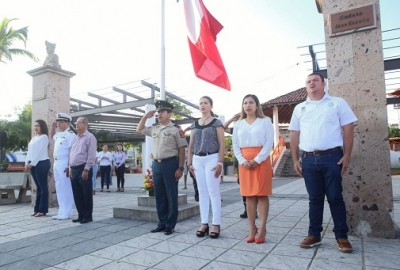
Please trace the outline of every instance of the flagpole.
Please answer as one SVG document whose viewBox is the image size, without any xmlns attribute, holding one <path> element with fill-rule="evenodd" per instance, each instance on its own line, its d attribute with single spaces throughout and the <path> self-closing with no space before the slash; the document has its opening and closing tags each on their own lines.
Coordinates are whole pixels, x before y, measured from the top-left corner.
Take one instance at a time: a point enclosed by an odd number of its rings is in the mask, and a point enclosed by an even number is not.
<svg viewBox="0 0 400 270">
<path fill-rule="evenodd" d="M 161 3 L 162 7 L 161 8 L 161 73 L 160 92 L 160 100 L 165 100 L 165 22 L 165 0 L 162 0 Z"/>
</svg>

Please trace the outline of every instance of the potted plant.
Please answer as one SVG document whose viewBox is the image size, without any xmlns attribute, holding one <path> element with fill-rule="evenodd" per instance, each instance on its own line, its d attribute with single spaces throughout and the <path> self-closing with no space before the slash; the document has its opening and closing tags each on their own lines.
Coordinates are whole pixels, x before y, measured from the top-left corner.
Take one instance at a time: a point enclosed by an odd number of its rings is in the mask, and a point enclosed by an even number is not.
<svg viewBox="0 0 400 270">
<path fill-rule="evenodd" d="M 143 187 L 142 189 L 146 191 L 149 196 L 154 196 L 154 184 L 153 177 L 152 173 L 150 169 L 147 169 L 147 173 L 144 176 Z"/>
<path fill-rule="evenodd" d="M 229 156 L 224 156 L 224 175 L 233 175 L 233 159 L 232 157 L 228 155 Z"/>
</svg>

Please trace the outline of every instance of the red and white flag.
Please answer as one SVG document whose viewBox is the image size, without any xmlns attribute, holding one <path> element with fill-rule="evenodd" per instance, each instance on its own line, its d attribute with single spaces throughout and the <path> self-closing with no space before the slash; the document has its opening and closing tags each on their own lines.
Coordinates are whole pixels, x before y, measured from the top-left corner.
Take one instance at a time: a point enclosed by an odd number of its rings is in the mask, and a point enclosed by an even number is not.
<svg viewBox="0 0 400 270">
<path fill-rule="evenodd" d="M 188 29 L 188 41 L 195 73 L 197 77 L 215 85 L 230 91 L 231 89 L 230 83 L 224 66 L 215 42 L 216 42 L 216 35 L 220 32 L 223 27 L 210 13 L 206 8 L 201 0 L 184 0 L 184 7 L 186 20 L 186 24 Z"/>
</svg>

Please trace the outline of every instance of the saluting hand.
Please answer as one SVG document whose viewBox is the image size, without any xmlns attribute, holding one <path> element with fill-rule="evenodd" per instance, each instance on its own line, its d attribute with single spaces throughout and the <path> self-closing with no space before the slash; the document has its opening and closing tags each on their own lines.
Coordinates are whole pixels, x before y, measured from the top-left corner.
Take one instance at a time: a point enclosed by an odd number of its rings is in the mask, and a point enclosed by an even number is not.
<svg viewBox="0 0 400 270">
<path fill-rule="evenodd" d="M 232 118 L 232 121 L 237 121 L 240 117 L 241 113 L 239 113 L 235 114 Z"/>
<path fill-rule="evenodd" d="M 156 110 L 152 110 L 148 112 L 143 116 L 147 118 L 152 118 L 156 112 Z"/>
</svg>

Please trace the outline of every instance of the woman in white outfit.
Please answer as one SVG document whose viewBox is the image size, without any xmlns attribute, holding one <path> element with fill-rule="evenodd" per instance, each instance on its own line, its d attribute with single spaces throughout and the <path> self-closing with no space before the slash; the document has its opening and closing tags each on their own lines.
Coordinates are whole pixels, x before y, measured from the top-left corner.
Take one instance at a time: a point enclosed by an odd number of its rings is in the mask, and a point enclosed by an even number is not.
<svg viewBox="0 0 400 270">
<path fill-rule="evenodd" d="M 48 212 L 48 200 L 49 196 L 48 189 L 48 174 L 51 165 L 48 154 L 49 139 L 48 138 L 48 130 L 46 122 L 40 119 L 35 121 L 34 128 L 35 134 L 32 138 L 28 145 L 28 150 L 26 158 L 25 166 L 25 170 L 29 170 L 35 183 L 36 187 L 36 200 L 33 214 L 30 216 L 39 217 L 45 216 Z"/>
<path fill-rule="evenodd" d="M 212 110 L 213 100 L 209 97 L 205 96 L 200 99 L 199 108 L 203 116 L 191 125 L 191 131 L 188 158 L 188 167 L 191 172 L 196 177 L 199 194 L 200 212 L 202 224 L 196 234 L 200 238 L 209 233 L 209 207 L 211 199 L 212 213 L 212 226 L 210 234 L 210 238 L 218 238 L 220 233 L 221 213 L 221 206 L 220 183 L 221 175 L 223 168 L 223 161 L 225 149 L 224 129 L 221 121 L 215 118 Z"/>
</svg>

